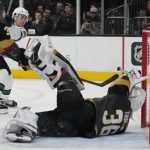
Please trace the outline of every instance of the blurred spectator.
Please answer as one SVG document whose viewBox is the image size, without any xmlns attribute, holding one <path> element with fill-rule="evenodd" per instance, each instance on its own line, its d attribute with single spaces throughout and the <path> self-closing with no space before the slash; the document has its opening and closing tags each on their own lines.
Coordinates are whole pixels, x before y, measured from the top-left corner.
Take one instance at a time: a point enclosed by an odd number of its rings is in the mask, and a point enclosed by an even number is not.
<svg viewBox="0 0 150 150">
<path fill-rule="evenodd" d="M 43 13 L 43 20 L 47 20 L 48 19 L 51 17 L 51 9 L 47 7 L 46 7 Z"/>
<path fill-rule="evenodd" d="M 150 27 L 150 0 L 148 0 L 147 5 L 147 9 L 145 13 L 145 15 L 147 18 L 144 26 L 146 27 Z"/>
<path fill-rule="evenodd" d="M 47 7 L 46 7 L 43 13 L 43 22 L 44 20 L 47 24 L 47 34 L 50 35 L 53 31 L 53 22 L 51 18 L 51 9 Z"/>
<path fill-rule="evenodd" d="M 85 14 L 85 20 L 89 20 L 91 18 L 90 13 L 90 11 L 87 11 Z"/>
<path fill-rule="evenodd" d="M 98 9 L 97 8 L 92 6 L 90 10 L 90 16 L 86 17 L 83 24 L 82 23 L 81 30 L 81 34 L 99 34 L 100 32 L 100 20 L 98 16 Z"/>
<path fill-rule="evenodd" d="M 120 35 L 124 34 L 123 33 L 127 34 L 129 30 L 128 27 L 128 26 L 127 24 L 125 28 L 124 24 L 125 26 L 124 22 L 125 18 L 124 17 L 124 5 L 123 5 L 116 7 L 109 10 L 107 12 L 105 16 L 105 32 L 106 34 L 117 35 L 115 34 Z M 129 21 L 125 22 L 128 23 L 128 22 Z"/>
<path fill-rule="evenodd" d="M 134 34 L 134 35 L 138 35 L 138 36 L 142 34 L 142 30 L 145 26 L 146 25 L 146 21 L 147 19 L 145 17 L 145 11 L 144 10 L 140 10 L 138 13 L 138 17 L 135 17 L 133 26 Z"/>
<path fill-rule="evenodd" d="M 61 2 L 57 2 L 54 14 L 51 16 L 51 18 L 53 22 L 53 28 L 54 34 L 57 28 L 58 22 L 59 22 L 61 17 L 65 14 L 64 9 L 64 4 Z"/>
<path fill-rule="evenodd" d="M 43 13 L 44 11 L 44 6 L 42 5 L 38 5 L 37 10 L 38 11 L 39 11 Z"/>
<path fill-rule="evenodd" d="M 57 2 L 56 7 L 56 14 L 60 14 L 59 15 L 61 14 L 64 15 L 64 4 L 61 2 Z"/>
<path fill-rule="evenodd" d="M 141 17 L 146 15 L 146 12 L 144 10 L 140 10 L 139 12 L 139 16 L 141 16 Z"/>
<path fill-rule="evenodd" d="M 43 35 L 47 34 L 47 24 L 44 20 L 43 22 L 43 15 L 41 11 L 36 11 L 35 14 L 35 19 L 32 23 L 31 27 L 29 28 L 34 29 L 35 29 L 35 34 L 38 35 Z"/>
<path fill-rule="evenodd" d="M 41 5 L 46 7 L 50 7 L 53 8 L 56 5 L 56 0 L 34 0 L 34 1 L 38 1 L 36 2 L 37 5 Z M 26 1 L 26 0 L 25 0 Z M 33 1 L 33 0 L 32 1 Z M 37 8 L 37 7 L 36 7 Z"/>
<path fill-rule="evenodd" d="M 64 12 L 65 10 L 65 14 L 63 15 L 61 15 L 61 16 L 58 23 L 57 22 L 56 32 L 54 33 L 59 34 L 75 34 L 76 32 L 76 17 L 74 13 L 73 14 L 73 9 L 71 4 L 70 3 L 66 3 L 65 5 Z"/>
</svg>

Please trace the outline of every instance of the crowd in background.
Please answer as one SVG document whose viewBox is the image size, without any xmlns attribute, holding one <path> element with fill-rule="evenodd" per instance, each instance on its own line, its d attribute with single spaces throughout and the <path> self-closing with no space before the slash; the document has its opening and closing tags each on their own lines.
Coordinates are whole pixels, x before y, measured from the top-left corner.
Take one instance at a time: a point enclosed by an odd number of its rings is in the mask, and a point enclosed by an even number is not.
<svg viewBox="0 0 150 150">
<path fill-rule="evenodd" d="M 29 11 L 30 15 L 29 20 L 25 27 L 30 35 L 42 35 L 46 34 L 51 35 L 76 35 L 76 1 L 70 0 L 24 0 L 24 7 Z M 136 36 L 141 36 L 142 29 L 150 26 L 150 0 L 127 0 L 129 13 L 128 18 L 128 23 L 126 28 L 124 22 L 125 21 L 124 12 L 124 1 L 120 0 L 109 0 L 105 1 L 104 20 L 104 35 L 120 35 L 124 34 L 125 27 L 127 31 L 126 33 L 127 35 Z M 101 35 L 101 0 L 81 0 L 81 21 L 80 27 L 81 25 L 80 35 Z M 18 6 L 20 0 L 15 0 L 12 6 L 11 11 Z M 8 6 L 10 0 L 4 0 L 5 4 Z"/>
<path fill-rule="evenodd" d="M 64 35 L 66 34 L 71 35 L 75 35 L 76 33 L 76 18 L 75 3 L 73 2 L 68 1 L 64 0 L 60 1 L 52 0 L 31 0 L 33 1 L 28 0 L 24 0 L 24 5 L 25 9 L 27 9 L 30 15 L 28 21 L 28 22 L 25 26 L 25 27 L 27 30 L 29 35 L 36 35 L 38 36 L 47 34 L 50 35 Z M 15 8 L 19 6 L 19 0 L 15 0 L 14 2 L 13 0 L 13 5 L 11 6 L 11 10 L 9 14 L 11 15 L 11 14 Z M 9 4 L 10 0 L 6 0 L 4 1 L 3 1 L 6 7 L 6 10 L 9 6 Z"/>
<path fill-rule="evenodd" d="M 34 29 L 35 31 L 35 34 L 38 35 L 45 35 L 43 34 L 54 35 L 75 34 L 76 32 L 76 14 L 73 7 L 71 3 L 64 3 L 60 1 L 56 3 L 55 8 L 52 9 L 52 8 L 48 6 L 38 5 L 36 10 L 34 14 L 34 16 L 30 16 L 28 23 L 26 25 L 27 30 L 31 29 L 30 30 L 30 31 Z M 34 33 L 34 32 L 32 32 L 28 34 L 30 34 Z"/>
</svg>

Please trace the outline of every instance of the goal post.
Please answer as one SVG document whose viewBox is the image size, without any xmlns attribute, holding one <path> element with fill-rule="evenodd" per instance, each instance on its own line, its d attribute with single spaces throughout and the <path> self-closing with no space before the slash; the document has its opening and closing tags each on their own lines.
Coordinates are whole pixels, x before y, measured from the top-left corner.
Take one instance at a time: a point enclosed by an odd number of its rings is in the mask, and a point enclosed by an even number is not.
<svg viewBox="0 0 150 150">
<path fill-rule="evenodd" d="M 150 62 L 149 64 L 150 60 L 150 28 L 148 29 L 144 29 L 142 32 L 142 76 L 145 76 L 150 75 Z M 150 142 L 150 83 L 149 79 L 142 82 L 142 87 L 146 92 L 146 99 L 142 107 L 141 112 L 141 127 L 144 128 L 148 126 L 149 128 L 149 144 Z"/>
</svg>

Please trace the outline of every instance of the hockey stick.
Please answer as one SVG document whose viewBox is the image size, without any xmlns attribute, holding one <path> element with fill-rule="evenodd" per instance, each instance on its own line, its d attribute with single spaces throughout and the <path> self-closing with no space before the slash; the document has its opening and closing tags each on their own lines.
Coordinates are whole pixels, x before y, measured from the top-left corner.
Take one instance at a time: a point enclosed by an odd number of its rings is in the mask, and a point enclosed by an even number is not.
<svg viewBox="0 0 150 150">
<path fill-rule="evenodd" d="M 120 67 L 119 68 L 118 66 L 117 71 L 120 71 L 126 74 L 129 74 L 129 72 Z"/>
<path fill-rule="evenodd" d="M 81 79 L 82 81 L 88 83 L 98 86 L 103 87 L 107 85 L 117 79 L 119 76 L 118 74 L 115 74 L 103 82 L 102 83 L 98 83 L 84 79 Z"/>
<path fill-rule="evenodd" d="M 14 0 L 10 0 L 9 7 L 8 5 L 7 13 L 5 14 L 9 15 L 12 5 L 13 1 Z"/>
</svg>

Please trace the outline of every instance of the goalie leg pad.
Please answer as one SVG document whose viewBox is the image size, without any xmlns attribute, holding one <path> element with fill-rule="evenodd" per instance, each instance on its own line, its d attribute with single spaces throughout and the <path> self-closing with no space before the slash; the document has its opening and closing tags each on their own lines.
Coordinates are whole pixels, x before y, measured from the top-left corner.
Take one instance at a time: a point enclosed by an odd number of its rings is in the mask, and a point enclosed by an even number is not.
<svg viewBox="0 0 150 150">
<path fill-rule="evenodd" d="M 50 53 L 46 51 L 41 43 L 35 39 L 34 39 L 30 45 L 31 46 L 31 50 L 29 46 L 29 50 L 26 51 L 25 54 L 29 59 L 29 63 L 33 70 L 39 74 L 44 80 L 47 80 L 48 84 L 52 89 L 55 88 L 55 84 L 57 83 L 61 76 L 61 73 L 62 67 L 60 67 L 56 61 L 51 57 Z"/>
<path fill-rule="evenodd" d="M 63 68 L 69 73 L 76 83 L 77 86 L 80 91 L 83 90 L 84 90 L 84 85 L 82 81 L 71 64 L 67 59 L 56 50 L 54 49 L 53 53 L 52 54 L 53 59 L 58 62 L 59 65 L 63 67 L 61 68 Z"/>
<path fill-rule="evenodd" d="M 25 128 L 24 125 L 22 128 L 22 124 L 21 124 L 18 122 L 13 122 L 15 123 L 11 122 L 11 126 L 13 126 L 13 127 L 10 128 L 14 128 L 14 126 L 17 128 L 17 130 L 10 131 L 5 134 L 5 137 L 9 140 L 13 142 L 25 142 L 23 143 L 28 142 L 34 141 L 33 140 L 36 134 L 30 130 Z"/>
<path fill-rule="evenodd" d="M 33 39 L 33 40 L 30 44 L 25 53 L 25 55 L 29 58 L 29 62 L 33 70 L 34 70 L 44 79 L 46 79 L 51 88 L 55 88 L 55 85 L 59 80 L 61 76 L 61 70 L 64 69 L 68 72 L 75 81 L 77 86 L 80 89 L 78 90 L 83 90 L 84 88 L 84 86 L 81 80 L 77 74 L 73 67 L 67 59 L 54 49 L 50 40 L 48 36 L 43 36 L 42 38 L 38 39 L 39 38 Z"/>
<path fill-rule="evenodd" d="M 4 133 L 5 138 L 6 138 L 11 141 L 14 142 L 31 142 L 34 138 L 37 133 L 37 122 L 38 116 L 32 112 L 30 110 L 28 107 L 24 107 L 26 108 L 22 108 L 18 110 L 11 121 L 7 124 L 5 128 Z"/>
</svg>

